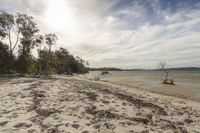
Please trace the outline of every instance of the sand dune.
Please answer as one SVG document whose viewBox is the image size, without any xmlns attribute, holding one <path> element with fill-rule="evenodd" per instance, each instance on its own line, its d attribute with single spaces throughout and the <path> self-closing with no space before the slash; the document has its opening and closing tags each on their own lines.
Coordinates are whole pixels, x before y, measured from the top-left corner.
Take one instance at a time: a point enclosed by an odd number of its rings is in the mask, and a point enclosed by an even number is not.
<svg viewBox="0 0 200 133">
<path fill-rule="evenodd" d="M 40 132 L 49 133 L 94 133 L 98 132 L 103 133 L 129 133 L 168 132 L 175 132 L 179 133 L 194 132 L 200 132 L 200 103 L 170 96 L 166 96 L 124 87 L 118 86 L 108 83 L 89 81 L 79 77 L 58 77 L 56 78 L 46 78 L 41 79 L 33 78 L 20 78 L 4 80 L 0 85 L 0 132 L 5 133 L 42 133 Z"/>
</svg>

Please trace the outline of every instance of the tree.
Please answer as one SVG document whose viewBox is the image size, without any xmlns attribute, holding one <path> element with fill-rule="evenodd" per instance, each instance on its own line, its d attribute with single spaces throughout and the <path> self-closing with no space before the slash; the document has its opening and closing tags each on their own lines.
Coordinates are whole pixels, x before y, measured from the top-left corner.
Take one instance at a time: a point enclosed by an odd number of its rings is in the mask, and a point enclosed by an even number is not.
<svg viewBox="0 0 200 133">
<path fill-rule="evenodd" d="M 14 56 L 13 53 L 18 43 L 20 32 L 20 30 L 19 30 L 14 17 L 12 14 L 7 13 L 3 11 L 1 11 L 0 14 L 0 35 L 1 39 L 3 39 L 8 38 L 9 48 L 9 72 L 13 67 L 13 65 L 14 61 L 12 60 Z M 11 35 L 15 34 L 15 37 Z M 14 39 L 13 38 L 17 39 L 14 41 L 13 41 Z"/>
<path fill-rule="evenodd" d="M 40 56 L 42 50 L 42 46 L 44 43 L 43 44 L 44 40 L 44 37 L 41 35 L 37 35 L 35 39 L 36 46 L 40 47 L 38 49 L 38 54 L 40 58 Z M 40 59 L 39 57 L 38 59 L 38 71 L 41 76 L 42 70 L 42 63 Z"/>
<path fill-rule="evenodd" d="M 37 27 L 37 24 L 34 22 L 33 17 L 29 16 L 25 14 L 17 13 L 16 20 L 17 26 L 18 26 L 20 31 L 22 35 L 22 37 L 20 39 L 21 44 L 23 52 L 29 54 L 30 54 L 32 47 L 33 49 L 35 45 L 36 46 L 35 40 L 37 40 L 34 38 L 38 37 L 36 35 L 37 32 L 38 34 L 39 30 Z"/>
<path fill-rule="evenodd" d="M 69 56 L 70 56 L 68 51 L 66 49 L 62 48 L 58 49 L 60 50 L 55 51 L 56 59 L 57 63 L 56 67 L 57 65 L 57 72 L 59 73 L 63 73 L 71 69 L 69 65 L 70 65 L 70 60 Z"/>
<path fill-rule="evenodd" d="M 47 74 L 56 73 L 61 74 L 67 72 L 83 73 L 84 73 L 88 72 L 87 68 L 78 60 L 74 58 L 74 56 L 69 53 L 66 49 L 62 48 L 59 48 L 61 49 L 54 51 L 56 52 L 51 52 L 49 53 L 48 49 L 41 50 L 38 61 L 39 60 L 41 60 L 41 65 L 42 71 L 43 73 L 49 75 Z M 49 60 L 49 56 L 51 56 L 51 60 Z"/>
<path fill-rule="evenodd" d="M 168 71 L 166 69 L 167 63 L 165 62 L 160 62 L 159 64 L 159 68 L 166 74 L 165 77 L 164 81 L 162 82 L 165 83 L 168 81 Z"/>
<path fill-rule="evenodd" d="M 58 39 L 58 38 L 55 34 L 51 33 L 50 34 L 46 34 L 45 37 L 45 41 L 49 48 L 49 54 L 48 52 L 49 55 L 47 57 L 46 68 L 49 72 L 50 69 L 52 73 L 54 71 L 51 66 L 52 65 L 53 65 L 52 61 L 53 57 L 53 53 L 51 52 L 52 46 L 56 44 L 56 42 Z M 49 74 L 47 73 L 46 73 L 47 75 Z"/>
<path fill-rule="evenodd" d="M 87 60 L 85 65 L 87 66 L 88 72 L 89 70 L 89 65 L 90 67 L 89 60 L 88 62 Z"/>
<path fill-rule="evenodd" d="M 166 74 L 165 77 L 164 81 L 162 82 L 165 84 L 170 84 L 174 85 L 174 80 L 172 79 L 168 79 L 169 73 L 166 68 L 167 67 L 167 63 L 165 62 L 161 62 L 158 64 L 160 69 Z"/>
<path fill-rule="evenodd" d="M 9 50 L 8 46 L 4 44 L 0 41 L 0 73 L 3 73 L 8 71 L 9 59 Z"/>
<path fill-rule="evenodd" d="M 47 67 L 48 63 L 49 62 L 47 62 L 49 57 L 49 53 L 47 49 L 44 49 L 40 51 L 39 54 L 39 59 L 38 60 L 40 64 L 40 70 L 41 68 L 40 73 L 40 74 L 44 74 L 48 75 L 49 71 L 49 67 Z"/>
<path fill-rule="evenodd" d="M 58 37 L 54 34 L 50 33 L 52 34 L 46 34 L 45 37 L 46 44 L 47 44 L 49 48 L 49 52 L 51 52 L 51 50 L 52 46 L 56 44 L 56 42 L 58 39 Z"/>
<path fill-rule="evenodd" d="M 40 73 L 46 74 L 59 73 L 63 73 L 70 70 L 72 72 L 80 73 L 84 73 L 88 71 L 85 66 L 85 61 L 79 57 L 76 58 L 71 54 L 66 50 L 68 49 L 61 48 L 55 51 L 52 51 L 52 46 L 55 45 L 58 38 L 55 34 L 47 34 L 43 37 L 42 35 L 38 34 L 39 30 L 36 23 L 34 21 L 33 17 L 23 13 L 18 13 L 15 15 L 10 14 L 0 10 L 0 72 L 6 73 L 12 69 L 22 73 L 36 73 L 42 74 Z M 30 52 L 36 47 L 38 47 L 38 56 L 37 60 Z M 18 45 L 19 49 L 18 50 L 18 55 L 15 59 L 14 51 Z M 48 48 L 41 49 L 44 44 L 47 44 Z"/>
<path fill-rule="evenodd" d="M 86 66 L 88 66 L 89 68 L 90 63 L 89 65 L 89 61 L 86 61 Z"/>
<path fill-rule="evenodd" d="M 31 51 L 36 45 L 37 44 L 35 40 L 36 34 L 37 33 L 39 32 L 39 28 L 38 30 L 36 23 L 33 21 L 33 17 L 29 16 L 26 14 L 17 13 L 16 20 L 17 25 L 22 35 L 22 38 L 21 36 L 20 41 L 21 45 L 19 45 L 19 52 L 18 63 L 17 61 L 19 71 L 23 72 L 21 73 L 25 73 L 29 72 L 29 69 L 31 65 L 33 59 L 31 55 Z"/>
</svg>

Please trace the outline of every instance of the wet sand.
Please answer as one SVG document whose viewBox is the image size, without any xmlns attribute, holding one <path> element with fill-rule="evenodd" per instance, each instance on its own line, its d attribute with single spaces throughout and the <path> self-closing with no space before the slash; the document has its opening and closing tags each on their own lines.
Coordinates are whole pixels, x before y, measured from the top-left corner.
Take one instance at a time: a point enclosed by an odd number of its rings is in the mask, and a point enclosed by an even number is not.
<svg viewBox="0 0 200 133">
<path fill-rule="evenodd" d="M 196 132 L 200 132 L 200 103 L 171 96 L 167 96 L 144 91 L 103 82 L 86 80 L 83 76 L 77 76 L 73 77 L 56 77 L 43 79 L 31 78 L 24 78 L 8 79 L 0 84 L 0 132 L 3 133 L 56 133 L 122 133 L 137 133 L 160 132 L 175 132 L 179 133 Z"/>
<path fill-rule="evenodd" d="M 173 72 L 168 72 L 170 73 L 169 78 L 170 78 L 174 79 L 175 83 L 175 85 L 168 85 L 162 84 L 163 78 L 164 78 L 164 74 L 162 72 L 146 71 L 127 72 L 125 71 L 120 72 L 115 71 L 117 72 L 111 72 L 111 74 L 109 75 L 100 76 L 101 81 L 109 82 L 112 83 L 129 87 L 136 88 L 140 90 L 145 90 L 151 92 L 179 97 L 180 97 L 192 100 L 200 101 L 200 75 L 196 74 L 199 72 L 187 72 L 183 71 Z M 93 78 L 101 72 L 91 72 L 90 74 L 86 74 L 85 76 L 90 79 L 95 79 Z"/>
</svg>

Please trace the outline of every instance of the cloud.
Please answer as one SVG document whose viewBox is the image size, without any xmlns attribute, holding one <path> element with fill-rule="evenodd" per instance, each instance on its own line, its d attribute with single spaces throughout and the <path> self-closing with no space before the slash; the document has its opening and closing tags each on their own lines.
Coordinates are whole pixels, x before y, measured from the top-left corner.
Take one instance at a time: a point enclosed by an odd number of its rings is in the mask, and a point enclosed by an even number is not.
<svg viewBox="0 0 200 133">
<path fill-rule="evenodd" d="M 59 46 L 67 48 L 74 54 L 88 60 L 93 67 L 100 67 L 109 66 L 127 68 L 156 68 L 159 61 L 167 61 L 170 67 L 183 66 L 200 66 L 199 61 L 200 41 L 199 37 L 200 33 L 200 2 L 193 0 L 189 1 L 167 0 L 169 1 L 157 0 L 125 0 L 84 0 L 84 2 L 79 0 L 60 0 L 55 2 L 54 0 L 14 0 L 0 0 L 1 4 L 0 8 L 10 12 L 23 11 L 33 15 L 37 22 L 39 27 L 43 33 L 53 32 L 59 35 Z"/>
</svg>

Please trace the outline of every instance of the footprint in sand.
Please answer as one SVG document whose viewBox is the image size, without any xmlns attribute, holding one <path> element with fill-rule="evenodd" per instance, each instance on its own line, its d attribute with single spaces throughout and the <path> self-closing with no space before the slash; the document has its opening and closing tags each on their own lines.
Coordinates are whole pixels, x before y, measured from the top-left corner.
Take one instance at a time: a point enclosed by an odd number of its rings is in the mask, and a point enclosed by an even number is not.
<svg viewBox="0 0 200 133">
<path fill-rule="evenodd" d="M 89 133 L 89 131 L 83 131 L 80 133 Z"/>
<path fill-rule="evenodd" d="M 48 129 L 47 133 L 58 133 L 59 132 L 57 128 L 53 127 L 55 128 Z"/>
<path fill-rule="evenodd" d="M 81 126 L 78 124 L 72 124 L 71 126 L 76 129 L 77 129 Z"/>
<path fill-rule="evenodd" d="M 29 133 L 35 133 L 37 131 L 34 129 L 30 129 L 26 132 Z"/>
<path fill-rule="evenodd" d="M 66 123 L 65 126 L 68 127 L 69 125 L 69 123 Z"/>
<path fill-rule="evenodd" d="M 0 126 L 4 126 L 9 122 L 7 121 L 3 121 L 5 122 L 0 122 Z"/>
<path fill-rule="evenodd" d="M 109 102 L 111 101 L 103 100 L 104 99 L 100 100 L 103 102 L 101 103 L 107 104 L 111 103 Z"/>
<path fill-rule="evenodd" d="M 97 124 L 93 126 L 95 129 L 99 129 L 101 126 L 102 125 Z"/>
<path fill-rule="evenodd" d="M 104 105 L 100 104 L 101 107 L 104 107 Z"/>
<path fill-rule="evenodd" d="M 112 103 L 116 103 L 116 101 L 111 101 Z"/>
<path fill-rule="evenodd" d="M 125 110 L 127 109 L 123 107 L 120 109 Z"/>
<path fill-rule="evenodd" d="M 86 123 L 87 127 L 88 126 L 92 125 L 90 123 Z"/>
<path fill-rule="evenodd" d="M 125 106 L 126 106 L 126 103 L 123 102 L 122 105 Z"/>
<path fill-rule="evenodd" d="M 17 124 L 13 127 L 18 128 L 24 127 L 28 128 L 32 126 L 32 124 L 30 123 L 24 123 L 22 122 Z"/>
</svg>

